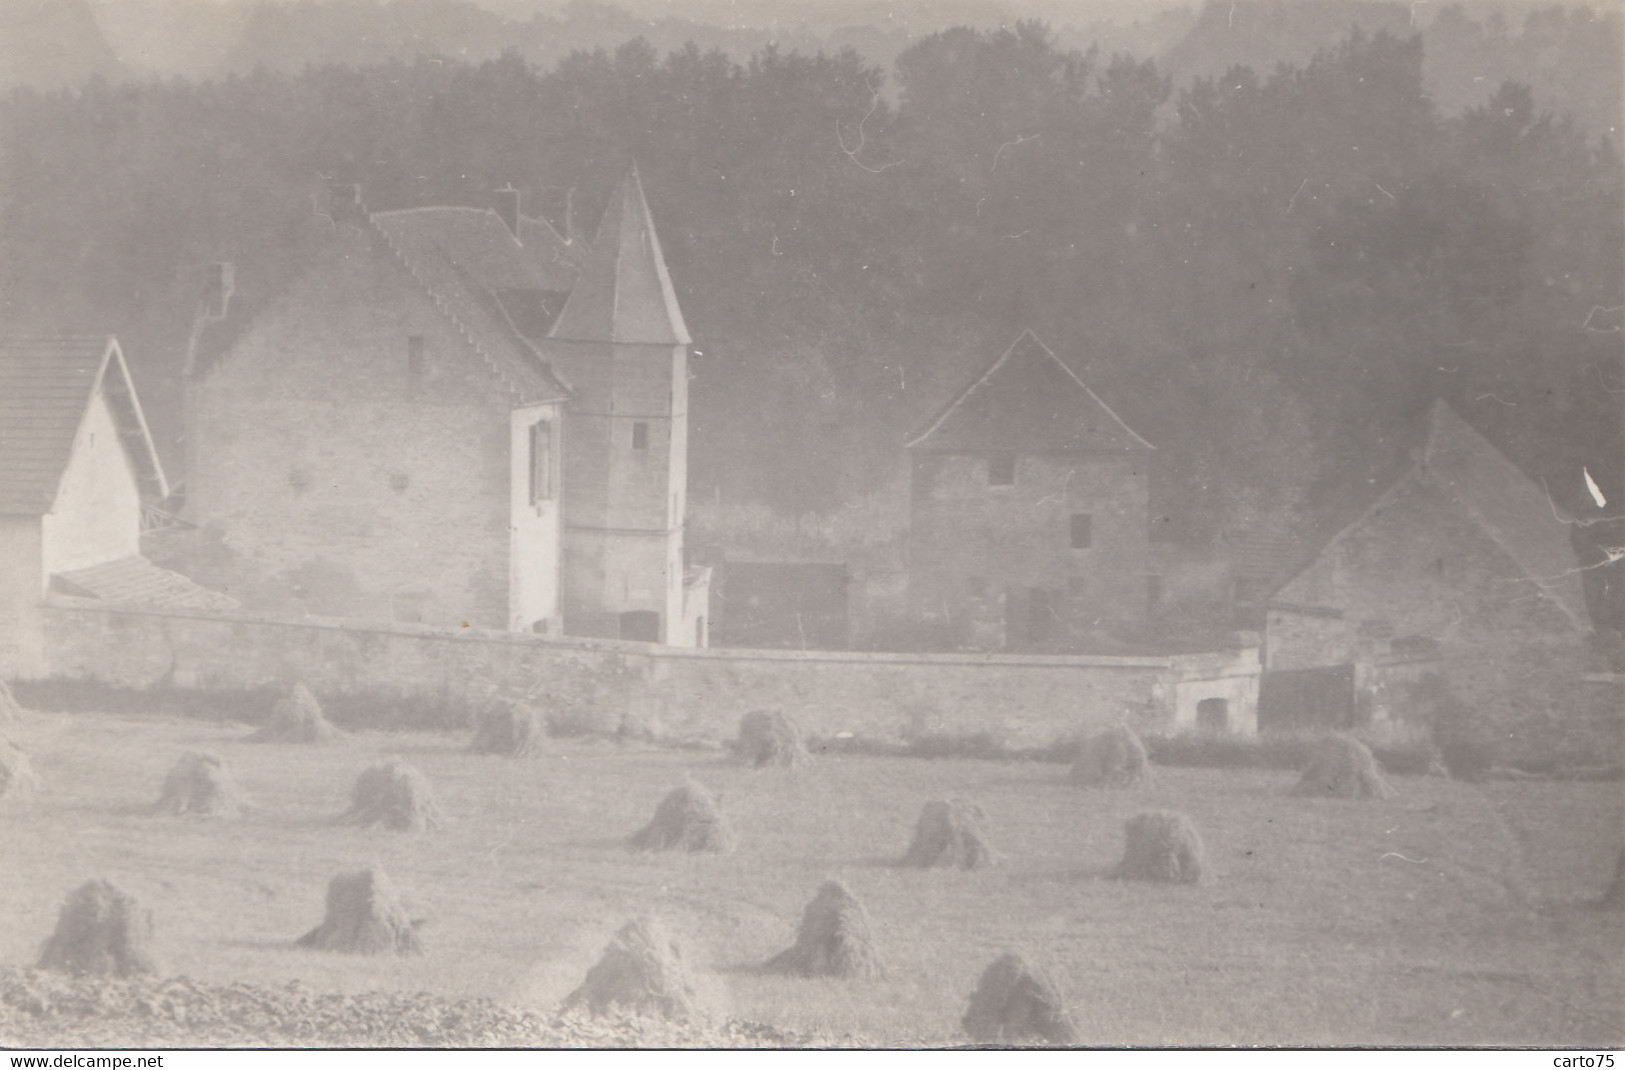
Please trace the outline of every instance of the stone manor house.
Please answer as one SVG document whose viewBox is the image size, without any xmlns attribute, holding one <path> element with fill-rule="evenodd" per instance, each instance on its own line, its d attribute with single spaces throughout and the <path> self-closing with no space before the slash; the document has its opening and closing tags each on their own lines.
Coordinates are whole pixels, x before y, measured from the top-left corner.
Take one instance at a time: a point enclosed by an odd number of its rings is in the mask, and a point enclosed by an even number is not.
<svg viewBox="0 0 1625 1070">
<path fill-rule="evenodd" d="M 186 517 L 197 525 L 198 577 L 255 607 L 328 616 L 707 646 L 709 572 L 684 566 L 689 337 L 637 172 L 633 167 L 612 194 L 595 239 L 586 249 L 521 210 L 518 190 L 498 190 L 493 208 L 441 207 L 369 212 L 356 187 L 334 187 L 328 228 L 319 249 L 283 292 L 235 302 L 231 265 L 216 265 L 187 359 Z"/>
</svg>

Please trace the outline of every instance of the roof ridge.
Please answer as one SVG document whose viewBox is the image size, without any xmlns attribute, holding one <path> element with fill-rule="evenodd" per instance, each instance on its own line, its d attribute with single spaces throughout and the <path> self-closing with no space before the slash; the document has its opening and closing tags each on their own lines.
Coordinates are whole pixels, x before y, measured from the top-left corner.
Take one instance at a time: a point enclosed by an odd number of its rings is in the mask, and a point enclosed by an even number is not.
<svg viewBox="0 0 1625 1070">
<path fill-rule="evenodd" d="M 935 433 L 952 414 L 991 379 L 1012 357 L 1024 341 L 1030 340 L 1103 410 L 1136 442 L 1148 449 L 1157 449 L 1131 428 L 1042 340 L 1031 327 L 1023 329 L 1017 337 L 983 373 L 956 395 L 925 429 L 915 435 L 905 443 L 905 449 L 917 446 Z"/>
<path fill-rule="evenodd" d="M 1534 491 L 1534 483 L 1523 469 L 1469 422 L 1443 398 L 1437 398 L 1428 413 L 1428 431 L 1420 452 L 1413 464 L 1414 470 L 1434 486 L 1469 517 L 1535 587 L 1558 606 L 1561 612 L 1582 632 L 1590 629 L 1588 624 L 1558 591 L 1569 572 L 1547 577 L 1537 573 L 1522 551 L 1507 538 L 1507 533 L 1482 510 L 1476 500 L 1430 461 L 1443 430 L 1442 425 L 1446 419 L 1453 421 L 1472 437 L 1468 440 L 1476 452 L 1485 449 L 1507 469 L 1530 490 Z M 1568 525 L 1553 511 L 1553 519 L 1566 529 Z"/>
<path fill-rule="evenodd" d="M 1154 450 L 1157 448 L 1135 432 L 1083 381 L 1081 377 L 1029 328 L 1023 331 L 1023 336 L 1030 336 L 1045 354 L 1058 365 L 1128 434 L 1146 448 Z"/>
</svg>

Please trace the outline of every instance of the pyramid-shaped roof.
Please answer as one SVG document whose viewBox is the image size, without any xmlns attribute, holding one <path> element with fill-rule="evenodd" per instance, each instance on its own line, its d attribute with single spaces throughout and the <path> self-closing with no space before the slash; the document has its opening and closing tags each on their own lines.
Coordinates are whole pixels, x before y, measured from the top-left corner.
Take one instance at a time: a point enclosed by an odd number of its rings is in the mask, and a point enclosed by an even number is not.
<svg viewBox="0 0 1625 1070">
<path fill-rule="evenodd" d="M 558 341 L 668 345 L 689 344 L 691 340 L 675 296 L 636 167 L 632 167 L 610 199 L 591 249 L 586 254 L 572 291 L 549 336 Z"/>
<path fill-rule="evenodd" d="M 61 479 L 71 457 L 73 445 L 91 399 L 99 391 L 106 398 L 145 496 L 158 499 L 168 494 L 168 488 L 124 359 L 116 341 L 105 335 L 0 340 L 0 514 L 41 516 L 53 508 Z"/>
<path fill-rule="evenodd" d="M 1067 452 L 1122 452 L 1154 448 L 1131 429 L 1030 330 L 1026 330 L 979 378 L 969 385 L 908 447 L 943 452 L 1001 452 L 1024 453 Z"/>
</svg>

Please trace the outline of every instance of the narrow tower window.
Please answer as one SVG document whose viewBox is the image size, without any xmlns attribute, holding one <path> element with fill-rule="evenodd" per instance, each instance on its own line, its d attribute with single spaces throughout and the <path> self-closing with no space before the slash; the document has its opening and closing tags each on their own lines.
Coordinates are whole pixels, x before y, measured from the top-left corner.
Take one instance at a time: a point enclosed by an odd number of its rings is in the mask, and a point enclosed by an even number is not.
<svg viewBox="0 0 1625 1070">
<path fill-rule="evenodd" d="M 530 426 L 530 500 L 532 505 L 551 499 L 553 495 L 551 473 L 552 436 L 550 422 L 543 420 Z"/>
<path fill-rule="evenodd" d="M 636 450 L 648 450 L 648 424 L 644 422 L 634 422 L 632 426 L 632 434 L 631 449 Z"/>
</svg>

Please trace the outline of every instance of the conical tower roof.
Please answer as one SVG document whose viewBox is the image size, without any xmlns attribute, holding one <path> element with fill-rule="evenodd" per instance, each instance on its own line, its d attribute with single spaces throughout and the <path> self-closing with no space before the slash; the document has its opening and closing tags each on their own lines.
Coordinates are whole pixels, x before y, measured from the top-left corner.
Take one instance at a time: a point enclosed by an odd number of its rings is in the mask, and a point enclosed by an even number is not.
<svg viewBox="0 0 1625 1070">
<path fill-rule="evenodd" d="M 614 192 L 567 301 L 548 337 L 560 341 L 666 345 L 689 344 L 691 340 L 674 293 L 635 164 Z"/>
</svg>

